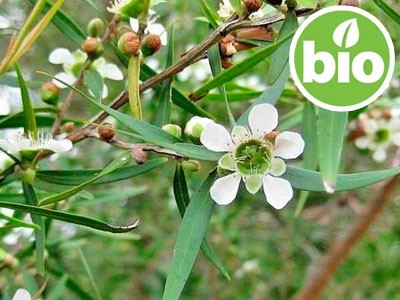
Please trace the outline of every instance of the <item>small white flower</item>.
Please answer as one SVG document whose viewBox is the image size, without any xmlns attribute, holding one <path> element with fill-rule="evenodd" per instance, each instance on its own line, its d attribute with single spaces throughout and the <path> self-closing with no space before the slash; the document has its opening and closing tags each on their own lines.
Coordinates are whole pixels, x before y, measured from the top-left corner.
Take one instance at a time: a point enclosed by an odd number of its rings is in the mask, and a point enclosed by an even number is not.
<svg viewBox="0 0 400 300">
<path fill-rule="evenodd" d="M 31 296 L 29 292 L 27 290 L 23 289 L 18 289 L 15 294 L 13 298 L 11 299 L 14 300 L 31 300 Z"/>
<path fill-rule="evenodd" d="M 53 64 L 62 64 L 64 71 L 55 75 L 55 79 L 56 78 L 65 82 L 68 84 L 73 85 L 77 78 L 81 69 L 87 58 L 87 54 L 80 50 L 75 51 L 73 54 L 67 49 L 63 48 L 57 48 L 50 53 L 49 58 L 49 62 Z M 97 71 L 103 78 L 105 78 L 118 81 L 124 79 L 123 75 L 121 71 L 115 64 L 107 63 L 105 59 L 102 57 L 96 60 L 91 64 L 90 68 Z M 103 85 L 102 98 L 106 98 L 108 95 L 108 89 L 106 85 Z M 56 80 L 53 80 L 54 83 L 61 88 L 66 88 L 66 86 Z"/>
<path fill-rule="evenodd" d="M 149 20 L 146 29 L 145 33 L 147 34 L 151 34 L 158 35 L 160 38 L 163 46 L 167 45 L 168 41 L 168 34 L 165 28 L 162 24 L 156 22 L 156 13 L 154 10 L 150 10 L 149 13 Z M 134 18 L 130 18 L 130 25 L 132 29 L 134 32 L 138 32 L 139 28 L 139 22 L 138 20 Z"/>
<path fill-rule="evenodd" d="M 387 155 L 387 151 L 389 147 L 393 144 L 398 147 L 400 147 L 400 118 L 393 118 L 389 120 L 385 119 L 386 118 L 372 119 L 368 118 L 365 114 L 361 114 L 359 118 L 363 129 L 366 134 L 365 136 L 360 137 L 355 140 L 355 144 L 357 148 L 363 149 L 367 149 L 373 152 L 373 159 L 378 162 L 382 162 L 386 159 Z"/>
<path fill-rule="evenodd" d="M 214 121 L 208 118 L 193 116 L 187 123 L 184 130 L 185 134 L 192 139 L 196 141 L 198 141 L 202 133 L 202 132 L 207 125 L 211 123 L 214 123 Z"/>
<path fill-rule="evenodd" d="M 253 107 L 249 115 L 249 128 L 241 126 L 235 126 L 230 134 L 223 126 L 212 122 L 204 128 L 200 138 L 202 144 L 210 150 L 217 152 L 228 152 L 217 162 L 220 168 L 231 173 L 216 180 L 210 190 L 211 198 L 220 205 L 230 204 L 235 198 L 242 178 L 248 191 L 254 195 L 262 186 L 267 202 L 277 209 L 283 208 L 293 196 L 293 191 L 290 182 L 278 177 L 285 173 L 286 169 L 284 159 L 293 159 L 299 156 L 304 150 L 304 141 L 298 133 L 287 131 L 278 134 L 275 139 L 268 138 L 267 134 L 271 134 L 278 124 L 278 113 L 275 107 L 269 104 L 261 104 Z"/>
<path fill-rule="evenodd" d="M 22 151 L 27 151 L 38 152 L 42 150 L 49 150 L 55 153 L 61 153 L 66 152 L 72 149 L 73 145 L 71 141 L 67 139 L 59 140 L 55 140 L 49 135 L 42 133 L 38 133 L 38 137 L 26 136 L 18 132 L 16 135 L 13 131 L 13 135 L 7 135 L 5 139 L 0 139 L 0 148 L 1 148 L 11 154 L 20 157 Z"/>
<path fill-rule="evenodd" d="M 223 0 L 223 2 L 219 4 L 219 9 L 217 12 L 219 16 L 222 20 L 226 20 L 230 18 L 235 12 L 235 11 L 229 0 Z"/>
</svg>

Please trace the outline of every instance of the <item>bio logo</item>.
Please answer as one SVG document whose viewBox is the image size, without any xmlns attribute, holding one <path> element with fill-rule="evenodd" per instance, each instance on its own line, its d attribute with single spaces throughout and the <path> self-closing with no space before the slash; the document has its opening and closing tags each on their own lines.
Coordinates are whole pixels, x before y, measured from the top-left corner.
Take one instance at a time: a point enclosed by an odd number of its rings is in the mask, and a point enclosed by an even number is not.
<svg viewBox="0 0 400 300">
<path fill-rule="evenodd" d="M 394 71 L 395 57 L 393 43 L 388 32 L 379 20 L 364 10 L 354 7 L 336 6 L 321 10 L 310 17 L 300 26 L 295 35 L 291 44 L 289 61 L 292 75 L 296 85 L 305 97 L 315 104 L 323 108 L 334 111 L 351 111 L 364 107 L 378 98 L 389 84 Z"/>
</svg>

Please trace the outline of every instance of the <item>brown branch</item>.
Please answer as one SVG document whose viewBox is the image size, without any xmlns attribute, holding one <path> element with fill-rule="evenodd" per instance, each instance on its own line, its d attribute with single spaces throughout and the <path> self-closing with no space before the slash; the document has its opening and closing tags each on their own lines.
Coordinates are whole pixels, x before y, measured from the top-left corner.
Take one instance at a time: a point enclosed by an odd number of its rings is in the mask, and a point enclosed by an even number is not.
<svg viewBox="0 0 400 300">
<path fill-rule="evenodd" d="M 397 176 L 392 179 L 380 190 L 367 208 L 364 214 L 360 215 L 354 224 L 341 241 L 339 241 L 333 245 L 329 252 L 322 261 L 318 269 L 306 282 L 303 288 L 294 298 L 294 300 L 316 300 L 320 298 L 323 291 L 341 264 L 347 257 L 358 241 L 369 228 L 382 211 L 385 205 L 392 200 L 399 181 Z"/>
</svg>

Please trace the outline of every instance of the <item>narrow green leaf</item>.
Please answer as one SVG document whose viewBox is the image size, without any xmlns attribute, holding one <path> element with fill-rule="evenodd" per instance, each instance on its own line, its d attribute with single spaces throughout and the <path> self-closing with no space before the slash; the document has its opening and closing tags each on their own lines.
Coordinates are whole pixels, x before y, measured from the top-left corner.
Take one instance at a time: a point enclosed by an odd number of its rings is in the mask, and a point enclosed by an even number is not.
<svg viewBox="0 0 400 300">
<path fill-rule="evenodd" d="M 190 202 L 190 198 L 188 190 L 185 176 L 184 171 L 181 165 L 177 163 L 173 184 L 173 189 L 175 198 L 181 217 L 183 217 L 185 213 L 186 209 Z M 225 278 L 229 281 L 231 280 L 229 274 L 212 247 L 207 241 L 208 240 L 204 239 L 200 248 L 210 261 Z"/>
<path fill-rule="evenodd" d="M 44 217 L 34 214 L 30 211 L 26 211 L 31 213 L 31 218 L 34 224 L 36 224 L 39 228 L 34 231 L 35 233 L 36 258 L 36 267 L 38 272 L 42 277 L 45 272 L 45 226 Z M 22 180 L 22 184 L 24 196 L 27 203 L 31 206 L 35 208 L 38 204 L 35 192 L 31 185 Z M 0 207 L 4 207 L 4 203 L 0 201 Z M 11 203 L 14 205 L 23 205 L 21 204 Z M 7 207 L 12 208 L 13 207 Z"/>
<path fill-rule="evenodd" d="M 294 35 L 294 31 L 288 35 L 280 40 L 270 45 L 247 58 L 228 69 L 222 72 L 215 77 L 211 80 L 207 82 L 191 94 L 189 98 L 193 101 L 195 101 L 203 97 L 211 90 L 225 83 L 230 81 L 246 72 L 251 68 L 262 62 L 283 44 Z"/>
<path fill-rule="evenodd" d="M 88 5 L 95 11 L 100 14 L 101 12 L 102 14 L 102 10 L 99 10 L 101 9 L 97 6 L 96 2 L 95 2 L 92 0 L 85 0 Z"/>
<path fill-rule="evenodd" d="M 209 191 L 216 177 L 215 171 L 209 175 L 193 198 L 188 206 L 180 226 L 174 251 L 170 270 L 168 274 L 162 300 L 178 300 L 182 292 L 196 259 L 198 252 L 200 248 L 208 226 L 215 203 L 209 196 Z"/>
<path fill-rule="evenodd" d="M 201 9 L 203 13 L 206 17 L 209 22 L 214 29 L 216 29 L 218 26 L 218 22 L 219 18 L 217 13 L 210 7 L 207 0 L 200 0 L 199 3 Z"/>
<path fill-rule="evenodd" d="M 24 123 L 24 130 L 25 134 L 31 134 L 35 135 L 37 131 L 37 129 L 35 115 L 30 99 L 27 87 L 26 86 L 21 70 L 18 64 L 15 64 L 15 68 L 17 75 L 19 83 L 21 94 L 22 101 L 23 105 Z"/>
<path fill-rule="evenodd" d="M 63 185 L 68 186 L 75 186 L 83 183 L 91 179 L 99 174 L 103 170 L 65 170 L 61 171 L 57 170 L 56 171 L 48 170 L 41 170 L 37 172 L 37 178 L 55 184 Z M 130 166 L 121 168 L 113 172 L 108 174 L 94 182 L 92 184 L 96 185 L 110 183 L 119 181 L 127 179 L 144 174 L 154 169 L 167 162 L 169 160 L 166 158 L 156 158 L 148 161 L 143 164 Z"/>
<path fill-rule="evenodd" d="M 348 113 L 346 112 L 335 112 L 319 108 L 318 133 L 318 150 L 319 164 L 326 192 L 333 193 L 336 189 L 336 179 L 339 168 L 343 145 L 346 125 L 347 125 Z"/>
<path fill-rule="evenodd" d="M 64 295 L 65 295 L 65 291 L 68 280 L 68 275 L 64 275 L 59 279 L 57 283 L 50 291 L 47 297 L 46 296 L 46 300 L 62 300 Z"/>
<path fill-rule="evenodd" d="M 89 89 L 93 94 L 94 98 L 99 101 L 103 100 L 102 99 L 103 90 L 104 86 L 104 82 L 102 76 L 95 70 L 86 70 L 84 79 L 85 77 L 86 84 Z"/>
<path fill-rule="evenodd" d="M 380 8 L 391 18 L 399 25 L 400 25 L 400 16 L 395 10 L 382 0 L 373 0 L 376 5 Z"/>
<path fill-rule="evenodd" d="M 271 56 L 271 60 L 270 67 L 268 71 L 267 82 L 269 85 L 273 85 L 279 77 L 288 62 L 289 58 L 289 52 L 292 39 L 289 39 L 276 50 Z M 285 19 L 282 26 L 278 37 L 278 41 L 285 37 L 292 32 L 298 28 L 298 22 L 296 14 L 294 9 L 286 14 Z"/>
<path fill-rule="evenodd" d="M 58 10 L 58 11 L 53 18 L 52 22 L 60 31 L 63 35 L 65 37 L 80 45 L 86 38 L 86 36 L 82 29 L 75 22 L 75 21 L 64 12 L 62 10 Z M 48 1 L 47 1 L 43 10 L 43 13 L 45 13 L 51 8 L 52 4 Z M 36 0 L 29 0 L 31 4 L 35 4 Z"/>
<path fill-rule="evenodd" d="M 172 85 L 173 77 L 170 77 L 162 83 L 162 87 L 160 93 L 159 99 L 159 104 L 155 121 L 155 125 L 161 127 L 166 124 L 170 124 L 172 105 Z M 175 39 L 174 30 L 174 26 L 172 25 L 169 31 L 168 37 L 169 37 L 167 53 L 166 64 L 166 68 L 172 65 L 174 61 L 174 56 L 175 52 L 174 47 Z"/>
<path fill-rule="evenodd" d="M 134 224 L 126 226 L 113 226 L 101 221 L 83 216 L 60 211 L 48 209 L 40 207 L 10 202 L 0 201 L 0 207 L 26 212 L 32 214 L 32 217 L 37 216 L 47 217 L 70 223 L 92 228 L 97 230 L 110 232 L 115 233 L 121 233 L 128 232 L 137 228 L 138 226 L 138 222 L 135 222 Z"/>
<path fill-rule="evenodd" d="M 125 153 L 115 159 L 108 165 L 98 174 L 90 179 L 74 187 L 62 192 L 55 195 L 50 196 L 43 199 L 39 202 L 39 206 L 42 206 L 55 203 L 66 199 L 74 195 L 83 190 L 88 185 L 120 168 L 124 165 L 129 161 L 128 156 L 129 154 Z"/>
<path fill-rule="evenodd" d="M 390 169 L 360 173 L 346 174 L 338 174 L 337 177 L 336 192 L 362 188 L 376 183 L 393 177 L 400 174 L 400 167 Z M 321 177 L 321 173 L 304 169 L 288 166 L 286 173 L 282 177 L 290 181 L 293 187 L 300 190 L 323 192 L 325 188 Z"/>
<path fill-rule="evenodd" d="M 81 260 L 85 270 L 96 296 L 96 299 L 101 300 L 102 300 L 102 298 L 96 283 L 94 279 L 93 272 L 92 272 L 88 263 L 81 249 L 81 248 L 78 247 L 78 250 L 79 256 Z"/>
</svg>

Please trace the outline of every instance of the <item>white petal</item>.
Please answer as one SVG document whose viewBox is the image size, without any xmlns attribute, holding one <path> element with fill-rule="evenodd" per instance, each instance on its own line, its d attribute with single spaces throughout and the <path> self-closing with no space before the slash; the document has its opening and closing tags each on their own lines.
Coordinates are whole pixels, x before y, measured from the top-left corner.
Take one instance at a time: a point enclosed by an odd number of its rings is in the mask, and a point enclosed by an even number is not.
<svg viewBox="0 0 400 300">
<path fill-rule="evenodd" d="M 393 132 L 390 139 L 392 143 L 399 147 L 400 147 L 400 132 L 395 132 L 394 134 Z"/>
<path fill-rule="evenodd" d="M 102 95 L 102 99 L 104 99 L 108 97 L 108 87 L 105 85 L 103 85 Z"/>
<path fill-rule="evenodd" d="M 275 176 L 280 176 L 285 173 L 286 169 L 286 165 L 284 161 L 281 159 L 276 157 L 272 159 L 271 166 L 271 171 L 270 169 L 269 173 Z"/>
<path fill-rule="evenodd" d="M 59 153 L 66 152 L 72 149 L 73 145 L 71 141 L 67 139 L 59 140 L 55 140 L 51 139 L 44 145 L 44 149 L 45 148 L 52 151 L 56 153 Z"/>
<path fill-rule="evenodd" d="M 262 180 L 261 176 L 253 175 L 255 176 L 247 176 L 243 178 L 247 190 L 252 194 L 254 194 L 258 192 L 262 185 Z"/>
<path fill-rule="evenodd" d="M 11 299 L 14 300 L 31 300 L 31 297 L 28 291 L 24 289 L 18 289 L 13 298 Z"/>
<path fill-rule="evenodd" d="M 215 123 L 209 123 L 203 130 L 200 137 L 200 140 L 203 145 L 210 150 L 218 152 L 228 152 L 233 150 L 234 146 L 231 137 L 229 133 L 222 125 Z"/>
<path fill-rule="evenodd" d="M 8 115 L 10 113 L 11 109 L 11 108 L 8 101 L 6 97 L 3 97 L 2 93 L 1 95 L 0 93 L 0 115 Z"/>
<path fill-rule="evenodd" d="M 138 32 L 139 28 L 139 24 L 138 20 L 134 18 L 130 18 L 129 23 L 130 21 L 130 25 L 133 31 Z"/>
<path fill-rule="evenodd" d="M 278 113 L 275 107 L 270 104 L 264 103 L 266 104 L 261 104 L 254 106 L 250 112 L 248 117 L 249 125 L 253 135 L 254 136 L 261 138 L 266 134 L 269 133 L 277 127 L 278 121 Z"/>
<path fill-rule="evenodd" d="M 68 49 L 62 48 L 57 48 L 50 53 L 49 58 L 49 62 L 53 64 L 73 64 L 74 60 L 74 58 L 72 54 Z"/>
<path fill-rule="evenodd" d="M 123 74 L 119 68 L 114 64 L 107 64 L 104 66 L 103 73 L 103 77 L 109 79 L 118 81 L 119 80 L 123 80 L 124 78 Z"/>
<path fill-rule="evenodd" d="M 383 162 L 386 158 L 387 154 L 385 149 L 381 147 L 378 147 L 374 152 L 372 157 L 375 161 L 379 162 Z"/>
<path fill-rule="evenodd" d="M 4 29 L 9 27 L 10 25 L 9 21 L 5 18 L 2 16 L 0 16 L 0 29 Z"/>
<path fill-rule="evenodd" d="M 302 153 L 304 149 L 305 143 L 300 134 L 293 132 L 287 131 L 281 133 L 276 137 L 275 142 L 275 156 L 281 157 L 285 159 L 293 159 L 297 157 Z"/>
<path fill-rule="evenodd" d="M 231 133 L 232 139 L 233 141 L 236 145 L 249 138 L 250 137 L 250 133 L 246 127 L 240 126 L 235 126 L 232 131 Z"/>
<path fill-rule="evenodd" d="M 372 141 L 371 137 L 367 136 L 363 136 L 356 139 L 355 140 L 355 144 L 357 148 L 362 149 L 367 149 Z"/>
<path fill-rule="evenodd" d="M 391 131 L 399 131 L 400 129 L 400 118 L 394 118 L 389 121 L 388 126 L 389 127 Z"/>
<path fill-rule="evenodd" d="M 64 72 L 63 72 L 56 74 L 54 77 L 70 85 L 72 85 L 75 83 L 76 79 L 72 74 Z M 53 78 L 53 83 L 59 87 L 60 88 L 66 88 L 67 86 L 62 83 L 61 82 L 54 79 Z"/>
<path fill-rule="evenodd" d="M 263 187 L 265 196 L 268 203 L 276 209 L 281 209 L 292 199 L 293 195 L 293 190 L 289 181 L 285 180 L 285 179 L 273 177 L 269 175 L 265 175 L 267 176 L 263 176 Z"/>
<path fill-rule="evenodd" d="M 232 202 L 236 197 L 240 182 L 241 177 L 238 173 L 235 173 L 222 177 L 216 180 L 210 190 L 210 194 L 212 199 L 217 203 L 221 205 L 226 205 Z"/>
<path fill-rule="evenodd" d="M 154 34 L 159 36 L 161 40 L 163 46 L 167 45 L 168 41 L 168 34 L 163 25 L 162 25 L 158 23 L 155 23 L 148 25 L 147 29 L 149 33 Z"/>
</svg>

